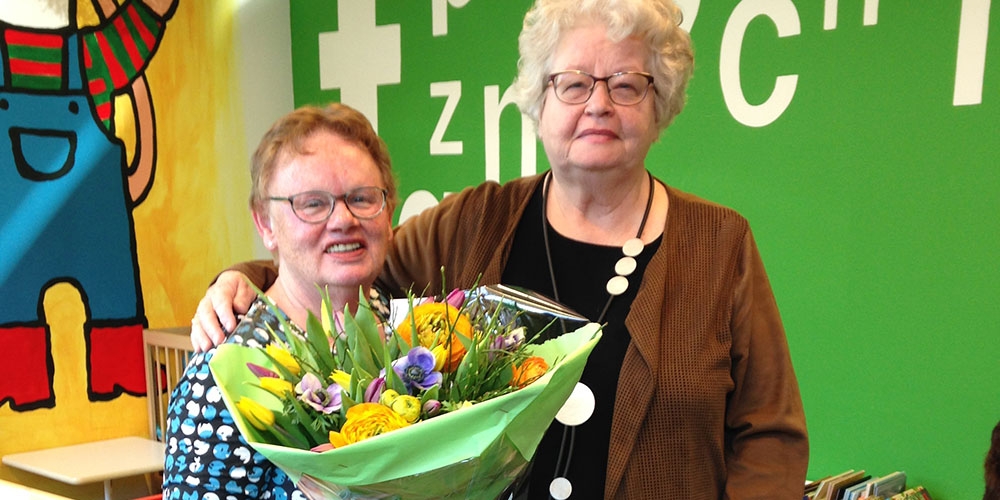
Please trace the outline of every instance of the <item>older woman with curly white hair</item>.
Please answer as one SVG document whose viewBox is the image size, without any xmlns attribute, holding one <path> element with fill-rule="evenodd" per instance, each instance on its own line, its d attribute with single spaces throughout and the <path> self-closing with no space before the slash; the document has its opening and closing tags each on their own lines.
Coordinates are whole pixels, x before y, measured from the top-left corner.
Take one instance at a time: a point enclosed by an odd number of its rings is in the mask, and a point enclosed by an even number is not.
<svg viewBox="0 0 1000 500">
<path fill-rule="evenodd" d="M 569 427 L 555 421 L 540 445 L 520 494 L 528 498 L 582 498 L 789 499 L 802 497 L 808 454 L 805 418 L 784 330 L 765 270 L 747 220 L 732 210 L 671 187 L 647 171 L 647 151 L 684 106 L 685 89 L 694 64 L 689 35 L 680 27 L 681 11 L 669 0 L 538 0 L 524 18 L 515 91 L 520 110 L 534 120 L 552 170 L 501 185 L 489 182 L 454 195 L 399 226 L 381 280 L 398 289 L 441 289 L 441 265 L 448 286 L 469 287 L 476 282 L 513 284 L 547 294 L 604 326 L 604 336 L 590 358 L 581 381 L 593 392 L 597 408 L 587 422 Z M 204 344 L 219 327 L 215 309 L 227 320 L 240 281 L 225 272 L 200 305 L 194 341 Z M 239 268 L 263 281 L 261 268 L 246 264 Z"/>
</svg>

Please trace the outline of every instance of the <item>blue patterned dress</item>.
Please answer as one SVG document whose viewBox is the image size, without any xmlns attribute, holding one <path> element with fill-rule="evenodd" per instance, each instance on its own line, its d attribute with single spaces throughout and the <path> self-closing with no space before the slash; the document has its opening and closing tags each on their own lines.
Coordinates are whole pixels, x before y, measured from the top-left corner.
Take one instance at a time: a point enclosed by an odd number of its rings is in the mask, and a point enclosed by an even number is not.
<svg viewBox="0 0 1000 500">
<path fill-rule="evenodd" d="M 209 362 L 217 349 L 213 349 L 193 356 L 178 384 L 172 392 L 167 410 L 166 447 L 163 488 L 165 500 L 206 500 L 247 499 L 306 500 L 305 496 L 283 471 L 249 446 L 235 424 L 221 397 L 221 392 L 209 370 Z M 262 300 L 258 299 L 225 342 L 257 347 L 262 347 L 272 342 L 272 330 L 284 340 L 280 321 Z M 373 289 L 371 303 L 382 318 L 387 317 L 388 301 Z M 291 325 L 299 336 L 303 334 L 295 325 Z"/>
</svg>

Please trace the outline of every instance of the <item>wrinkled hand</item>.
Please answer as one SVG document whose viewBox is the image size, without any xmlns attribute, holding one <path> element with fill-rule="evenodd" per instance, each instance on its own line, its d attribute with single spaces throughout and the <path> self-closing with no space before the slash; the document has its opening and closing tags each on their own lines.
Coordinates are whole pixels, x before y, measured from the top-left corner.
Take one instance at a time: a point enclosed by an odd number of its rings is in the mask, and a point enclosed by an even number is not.
<svg viewBox="0 0 1000 500">
<path fill-rule="evenodd" d="M 192 345 L 196 351 L 203 352 L 223 342 L 226 337 L 226 332 L 231 332 L 237 325 L 236 314 L 245 314 L 256 297 L 256 293 L 246 280 L 244 275 L 237 271 L 225 271 L 220 274 L 215 283 L 210 286 L 205 295 L 199 303 L 195 316 L 192 320 L 191 337 Z"/>
</svg>

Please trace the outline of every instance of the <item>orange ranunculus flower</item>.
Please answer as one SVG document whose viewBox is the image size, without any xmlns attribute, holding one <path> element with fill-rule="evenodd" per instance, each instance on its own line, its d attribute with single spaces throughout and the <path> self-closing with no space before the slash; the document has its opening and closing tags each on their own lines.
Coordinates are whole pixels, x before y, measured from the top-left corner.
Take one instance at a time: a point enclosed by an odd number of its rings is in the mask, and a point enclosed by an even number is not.
<svg viewBox="0 0 1000 500">
<path fill-rule="evenodd" d="M 513 376 L 509 385 L 517 388 L 523 388 L 536 380 L 546 373 L 549 367 L 543 358 L 536 356 L 532 356 L 523 361 L 520 366 L 512 366 L 513 372 Z"/>
<path fill-rule="evenodd" d="M 348 445 L 349 444 L 340 432 L 336 431 L 329 431 L 329 443 L 332 447 L 337 448 Z"/>
<path fill-rule="evenodd" d="M 397 329 L 397 333 L 411 346 L 420 345 L 433 351 L 436 346 L 441 346 L 451 352 L 442 368 L 443 372 L 453 372 L 458 366 L 466 352 L 465 347 L 458 338 L 456 334 L 472 339 L 473 334 L 471 322 L 465 314 L 460 314 L 458 309 L 446 303 L 431 302 L 415 306 L 410 314 L 402 322 Z M 412 332 L 413 322 L 416 325 L 418 343 L 414 344 Z M 449 345 L 449 331 L 452 331 Z"/>
<path fill-rule="evenodd" d="M 330 432 L 330 441 L 335 447 L 353 443 L 410 425 L 405 419 L 390 408 L 379 403 L 361 403 L 351 407 L 347 412 L 347 419 L 337 437 L 334 432 Z"/>
</svg>

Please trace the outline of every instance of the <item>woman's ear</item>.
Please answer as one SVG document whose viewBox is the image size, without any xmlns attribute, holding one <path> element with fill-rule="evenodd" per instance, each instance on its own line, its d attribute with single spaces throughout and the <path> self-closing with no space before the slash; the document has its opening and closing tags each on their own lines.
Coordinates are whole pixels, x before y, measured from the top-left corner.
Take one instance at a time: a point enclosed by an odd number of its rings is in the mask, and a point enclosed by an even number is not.
<svg viewBox="0 0 1000 500">
<path fill-rule="evenodd" d="M 264 247 L 273 253 L 276 249 L 276 244 L 269 214 L 254 210 L 252 212 L 252 216 L 256 229 L 262 240 Z"/>
</svg>

